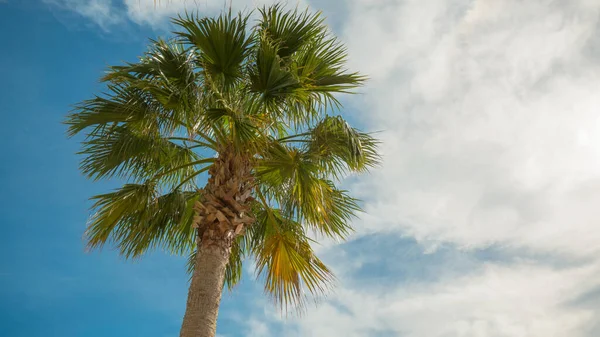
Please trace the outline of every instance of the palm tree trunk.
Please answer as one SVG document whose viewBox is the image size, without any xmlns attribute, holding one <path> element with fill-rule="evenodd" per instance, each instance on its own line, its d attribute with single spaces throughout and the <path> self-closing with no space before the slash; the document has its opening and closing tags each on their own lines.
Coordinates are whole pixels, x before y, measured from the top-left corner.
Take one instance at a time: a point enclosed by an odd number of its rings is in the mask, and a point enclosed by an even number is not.
<svg viewBox="0 0 600 337">
<path fill-rule="evenodd" d="M 226 268 L 231 252 L 232 243 L 236 236 L 242 235 L 246 227 L 254 221 L 248 204 L 251 200 L 252 182 L 251 167 L 248 158 L 230 149 L 223 149 L 209 171 L 209 178 L 206 186 L 202 194 L 202 199 L 197 201 L 194 207 L 196 213 L 194 221 L 198 231 L 198 245 L 194 271 L 189 290 L 186 311 L 179 337 L 214 337 L 216 333 L 216 326 L 218 313 L 224 282 Z"/>
<path fill-rule="evenodd" d="M 185 315 L 180 333 L 180 337 L 214 337 L 216 333 L 217 319 L 224 281 L 225 269 L 229 259 L 230 252 L 230 246 L 226 242 L 221 245 L 215 244 L 206 246 L 200 245 L 196 258 L 196 264 L 189 289 Z"/>
</svg>

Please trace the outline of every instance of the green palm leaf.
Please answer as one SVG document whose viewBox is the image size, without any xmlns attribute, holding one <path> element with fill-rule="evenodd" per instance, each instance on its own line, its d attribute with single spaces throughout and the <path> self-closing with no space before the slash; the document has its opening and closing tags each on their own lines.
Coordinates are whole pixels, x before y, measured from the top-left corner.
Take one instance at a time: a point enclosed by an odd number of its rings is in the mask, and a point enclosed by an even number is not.
<svg viewBox="0 0 600 337">
<path fill-rule="evenodd" d="M 179 254 L 193 250 L 193 240 L 195 233 L 192 223 L 192 213 L 187 211 L 191 205 L 198 197 L 198 193 L 175 191 L 160 196 L 155 185 L 148 183 L 144 184 L 127 184 L 113 192 L 96 196 L 94 205 L 95 213 L 91 218 L 86 234 L 89 249 L 101 247 L 107 242 L 114 242 L 121 253 L 126 257 L 138 257 L 150 249 L 162 247 L 171 252 Z"/>
<path fill-rule="evenodd" d="M 301 224 L 288 218 L 279 210 L 267 207 L 257 211 L 257 221 L 250 239 L 251 249 L 256 258 L 257 274 L 265 278 L 265 291 L 273 297 L 283 308 L 294 307 L 301 308 L 305 299 L 304 289 L 313 294 L 323 294 L 334 277 L 330 270 L 315 255 L 310 245 L 310 241 L 305 235 Z"/>
<path fill-rule="evenodd" d="M 86 156 L 81 162 L 81 170 L 90 177 L 97 179 L 109 176 L 130 177 L 140 181 L 155 176 L 157 172 L 170 172 L 161 176 L 164 181 L 173 183 L 194 172 L 194 167 L 186 165 L 193 163 L 201 164 L 199 156 L 191 150 L 183 146 L 173 143 L 154 134 L 141 134 L 130 129 L 126 126 L 122 125 L 111 128 L 100 137 L 91 138 L 83 142 L 83 150 L 79 153 Z"/>
<path fill-rule="evenodd" d="M 320 33 L 324 32 L 326 28 L 323 23 L 324 20 L 320 12 L 312 14 L 307 10 L 303 12 L 297 10 L 284 12 L 281 4 L 276 4 L 270 7 L 264 7 L 258 11 L 263 16 L 259 27 L 273 43 L 277 45 L 277 55 L 282 58 L 289 57 L 301 48 L 305 44 L 317 37 Z"/>
<path fill-rule="evenodd" d="M 323 174 L 323 166 L 320 166 L 320 161 L 314 161 L 312 155 L 297 148 L 279 144 L 270 146 L 270 151 L 256 166 L 256 177 L 260 184 L 262 193 L 273 200 L 276 204 L 280 205 L 286 216 L 299 222 L 303 222 L 310 228 L 317 232 L 330 237 L 344 239 L 351 231 L 348 222 L 360 209 L 356 199 L 350 197 L 347 192 L 336 189 L 334 183 L 326 178 Z"/>
<path fill-rule="evenodd" d="M 305 151 L 311 155 L 314 160 L 319 162 L 326 172 L 338 175 L 347 171 L 356 171 L 361 172 L 378 165 L 380 159 L 377 150 L 379 142 L 369 134 L 361 132 L 349 126 L 347 122 L 340 116 L 327 116 L 314 126 L 308 133 L 304 145 Z"/>
<path fill-rule="evenodd" d="M 278 46 L 267 38 L 262 37 L 260 41 L 260 47 L 257 52 L 256 68 L 251 69 L 250 78 L 252 82 L 252 91 L 260 94 L 263 101 L 268 102 L 272 100 L 280 99 L 292 94 L 302 86 L 292 73 L 286 70 L 278 53 Z"/>
<path fill-rule="evenodd" d="M 248 55 L 252 39 L 246 35 L 246 27 L 248 16 L 239 15 L 234 18 L 230 12 L 227 14 L 223 14 L 216 18 L 201 18 L 192 16 L 180 17 L 172 21 L 186 31 L 175 33 L 186 43 L 196 46 L 199 52 L 199 63 L 208 75 L 226 85 L 231 84 L 242 77 L 242 65 Z"/>
</svg>

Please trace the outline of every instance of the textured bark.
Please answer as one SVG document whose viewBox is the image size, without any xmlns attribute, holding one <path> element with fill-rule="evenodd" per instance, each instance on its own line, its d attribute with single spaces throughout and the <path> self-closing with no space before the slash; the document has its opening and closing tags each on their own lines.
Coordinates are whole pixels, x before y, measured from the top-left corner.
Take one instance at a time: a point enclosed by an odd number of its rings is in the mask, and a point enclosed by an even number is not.
<svg viewBox="0 0 600 337">
<path fill-rule="evenodd" d="M 197 254 L 195 270 L 193 274 L 189 290 L 186 308 L 182 326 L 180 333 L 180 337 L 214 337 L 216 333 L 217 320 L 223 285 L 225 270 L 229 257 L 230 250 L 226 247 L 218 248 L 213 245 L 206 247 L 200 247 Z"/>
<path fill-rule="evenodd" d="M 242 234 L 246 227 L 254 221 L 250 213 L 249 202 L 253 200 L 251 195 L 253 187 L 253 178 L 251 174 L 251 164 L 248 158 L 231 150 L 223 150 L 209 171 L 209 178 L 203 194 L 203 200 L 196 203 L 195 207 L 196 215 L 194 220 L 199 230 L 199 235 L 203 245 L 211 245 L 213 239 L 229 239 Z"/>
<path fill-rule="evenodd" d="M 243 234 L 247 226 L 255 220 L 250 213 L 249 203 L 253 200 L 251 196 L 253 185 L 250 159 L 230 149 L 219 151 L 219 156 L 209 171 L 210 176 L 202 194 L 202 200 L 197 202 L 194 207 L 195 212 L 194 223 L 198 231 L 198 251 L 195 268 L 188 295 L 187 305 L 180 337 L 214 337 L 216 333 L 216 325 L 219 307 L 224 281 L 225 271 L 231 251 L 232 241 L 238 236 Z"/>
</svg>

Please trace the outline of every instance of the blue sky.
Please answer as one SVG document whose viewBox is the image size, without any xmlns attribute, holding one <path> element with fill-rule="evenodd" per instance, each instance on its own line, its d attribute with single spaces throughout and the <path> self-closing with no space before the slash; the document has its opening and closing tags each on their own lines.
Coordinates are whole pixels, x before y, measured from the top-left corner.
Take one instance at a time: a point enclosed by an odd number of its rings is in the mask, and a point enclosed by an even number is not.
<svg viewBox="0 0 600 337">
<path fill-rule="evenodd" d="M 82 235 L 88 213 L 88 197 L 112 187 L 106 183 L 91 184 L 77 172 L 76 141 L 65 139 L 65 127 L 60 124 L 70 105 L 100 90 L 97 79 L 105 65 L 135 57 L 143 47 L 142 41 L 113 39 L 86 28 L 85 21 L 78 27 L 68 27 L 59 21 L 46 4 L 26 2 L 19 4 L 0 4 L 0 20 L 2 27 L 3 51 L 0 56 L 2 78 L 1 111 L 6 120 L 2 124 L 3 152 L 6 157 L 1 166 L 3 212 L 0 217 L 3 229 L 0 285 L 0 334 L 4 336 L 111 336 L 155 335 L 157 331 L 165 335 L 177 329 L 177 322 L 160 310 L 147 310 L 153 306 L 144 301 L 154 292 L 163 293 L 167 287 L 174 298 L 185 296 L 185 291 L 179 291 L 186 283 L 179 259 L 157 256 L 136 264 L 125 263 L 109 249 L 100 253 L 84 254 Z M 156 276 L 147 281 L 144 273 L 150 272 L 147 268 L 155 269 Z M 162 322 L 158 325 L 140 324 L 144 322 Z M 183 309 L 179 305 L 174 307 L 178 314 Z M 171 301 L 169 296 L 161 301 Z"/>
<path fill-rule="evenodd" d="M 348 46 L 351 67 L 371 77 L 362 94 L 347 99 L 345 114 L 365 130 L 382 130 L 384 166 L 367 176 L 349 178 L 344 184 L 364 201 L 365 214 L 353 223 L 358 230 L 348 243 L 325 242 L 315 249 L 339 276 L 335 291 L 301 317 L 282 318 L 264 295 L 248 264 L 243 283 L 223 299 L 217 334 L 224 337 L 321 336 L 485 337 L 591 337 L 600 334 L 600 226 L 597 219 L 600 191 L 600 3 L 595 0 L 550 1 L 484 0 L 378 1 L 356 0 L 344 1 L 321 0 L 297 3 L 323 10 L 334 30 Z M 224 2 L 173 0 L 155 7 L 152 0 L 0 0 L 0 76 L 0 100 L 2 149 L 0 211 L 0 336 L 177 336 L 188 288 L 183 259 L 157 252 L 137 261 L 125 261 L 107 246 L 102 252 L 85 253 L 82 236 L 89 213 L 89 196 L 114 188 L 118 182 L 90 182 L 78 172 L 77 139 L 67 139 L 61 122 L 71 105 L 103 89 L 97 80 L 107 65 L 134 60 L 145 48 L 147 38 L 167 34 L 166 18 L 187 8 L 216 14 Z M 232 1 L 238 10 L 268 1 Z"/>
</svg>

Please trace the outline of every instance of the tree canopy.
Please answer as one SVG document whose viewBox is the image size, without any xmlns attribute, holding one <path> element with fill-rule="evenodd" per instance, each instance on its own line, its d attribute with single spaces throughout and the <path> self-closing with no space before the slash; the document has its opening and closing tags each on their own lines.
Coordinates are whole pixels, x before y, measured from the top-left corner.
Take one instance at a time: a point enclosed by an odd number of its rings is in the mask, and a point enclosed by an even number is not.
<svg viewBox="0 0 600 337">
<path fill-rule="evenodd" d="M 102 81 L 106 83 L 106 93 L 81 102 L 67 118 L 69 135 L 83 133 L 81 171 L 92 179 L 118 178 L 124 181 L 123 186 L 109 193 L 94 196 L 94 208 L 86 233 L 89 249 L 111 243 L 127 258 L 139 257 L 149 250 L 160 248 L 178 255 L 193 256 L 196 248 L 195 202 L 201 199 L 207 172 L 218 156 L 228 151 L 250 159 L 253 179 L 251 210 L 254 222 L 235 238 L 224 282 L 231 288 L 241 279 L 243 261 L 250 256 L 256 261 L 257 272 L 265 281 L 265 290 L 285 307 L 303 303 L 303 288 L 313 293 L 322 292 L 333 278 L 331 271 L 313 252 L 308 232 L 343 240 L 352 231 L 349 221 L 360 209 L 356 199 L 335 185 L 350 172 L 364 172 L 378 163 L 377 140 L 369 134 L 351 127 L 337 112 L 341 106 L 337 93 L 350 93 L 365 81 L 365 77 L 345 68 L 347 55 L 344 47 L 327 29 L 322 14 L 298 10 L 286 11 L 279 5 L 259 9 L 259 20 L 252 25 L 249 14 L 224 13 L 212 19 L 190 14 L 173 19 L 176 29 L 172 38 L 151 40 L 149 48 L 137 62 L 110 67 Z"/>
</svg>

